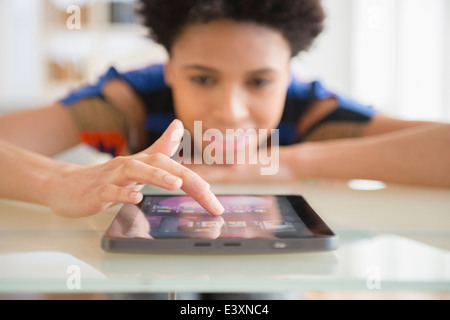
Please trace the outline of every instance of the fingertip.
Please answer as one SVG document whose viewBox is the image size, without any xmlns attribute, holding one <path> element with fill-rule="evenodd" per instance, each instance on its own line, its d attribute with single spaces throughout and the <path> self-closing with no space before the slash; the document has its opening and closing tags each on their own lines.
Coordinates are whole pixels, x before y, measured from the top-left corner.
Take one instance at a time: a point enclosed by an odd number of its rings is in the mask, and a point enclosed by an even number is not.
<svg viewBox="0 0 450 320">
<path fill-rule="evenodd" d="M 217 198 L 213 198 L 215 199 L 211 201 L 210 204 L 213 210 L 214 211 L 210 213 L 213 213 L 215 215 L 222 215 L 225 210 L 224 208 Z"/>
<path fill-rule="evenodd" d="M 169 185 L 165 186 L 164 188 L 167 190 L 171 191 L 175 191 L 180 189 L 182 185 L 182 183 L 175 183 L 177 184 Z"/>
<path fill-rule="evenodd" d="M 172 124 L 175 124 L 176 126 L 180 126 L 184 127 L 181 121 L 182 120 L 176 119 L 175 118 L 172 122 Z"/>
<path fill-rule="evenodd" d="M 173 186 L 175 189 L 176 190 L 180 189 L 181 188 L 183 184 L 183 180 L 181 179 L 178 180 L 178 181 L 173 184 Z"/>
<path fill-rule="evenodd" d="M 136 204 L 142 201 L 143 199 L 143 194 L 141 192 L 135 191 L 131 191 L 129 194 L 129 198 L 132 202 L 132 203 Z"/>
<path fill-rule="evenodd" d="M 169 131 L 175 130 L 176 131 L 180 130 L 184 130 L 184 127 L 182 123 L 179 119 L 174 119 L 171 123 L 167 128 L 166 130 Z"/>
<path fill-rule="evenodd" d="M 182 187 L 183 181 L 182 179 L 176 176 L 169 174 L 164 177 L 164 182 L 165 182 L 168 189 L 172 190 L 176 190 Z"/>
</svg>

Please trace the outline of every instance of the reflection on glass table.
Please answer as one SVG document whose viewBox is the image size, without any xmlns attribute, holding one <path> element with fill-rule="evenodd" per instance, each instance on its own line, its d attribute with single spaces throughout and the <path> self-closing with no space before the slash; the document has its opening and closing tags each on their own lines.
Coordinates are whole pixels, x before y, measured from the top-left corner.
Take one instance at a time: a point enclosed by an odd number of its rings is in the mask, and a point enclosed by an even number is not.
<svg viewBox="0 0 450 320">
<path fill-rule="evenodd" d="M 169 291 L 218 292 L 251 292 L 341 290 L 421 290 L 450 291 L 450 221 L 448 217 L 450 205 L 450 191 L 443 189 L 419 188 L 390 185 L 372 190 L 351 188 L 345 183 L 332 183 L 320 181 L 277 185 L 213 185 L 213 191 L 219 194 L 254 193 L 301 194 L 340 238 L 340 246 L 336 251 L 287 254 L 229 255 L 124 254 L 108 253 L 100 248 L 100 239 L 120 207 L 116 206 L 94 217 L 76 220 L 72 220 L 56 217 L 47 208 L 3 200 L 0 201 L 0 292 L 165 292 Z M 168 192 L 150 187 L 146 192 L 154 194 L 162 194 Z"/>
</svg>

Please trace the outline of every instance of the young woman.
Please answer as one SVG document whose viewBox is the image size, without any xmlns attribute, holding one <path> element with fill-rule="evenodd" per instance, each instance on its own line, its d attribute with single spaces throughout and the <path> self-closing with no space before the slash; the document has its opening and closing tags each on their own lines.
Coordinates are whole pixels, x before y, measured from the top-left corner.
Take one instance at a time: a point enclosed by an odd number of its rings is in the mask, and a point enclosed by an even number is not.
<svg viewBox="0 0 450 320">
<path fill-rule="evenodd" d="M 96 187 L 119 194 L 137 184 L 156 182 L 141 179 L 143 172 L 160 168 L 177 175 L 176 169 L 189 167 L 209 182 L 217 181 L 294 180 L 325 177 L 343 179 L 362 178 L 450 188 L 450 128 L 448 124 L 392 119 L 372 109 L 328 90 L 320 82 L 304 83 L 292 77 L 289 68 L 291 58 L 309 47 L 322 30 L 325 16 L 319 0 L 211 0 L 148 0 L 141 2 L 141 14 L 154 39 L 167 49 L 170 57 L 166 63 L 124 73 L 111 69 L 95 83 L 79 89 L 49 107 L 13 114 L 0 118 L 0 138 L 19 146 L 49 156 L 83 142 L 116 156 L 139 152 L 141 156 L 147 154 L 144 150 L 158 139 L 174 119 L 179 119 L 203 151 L 212 146 L 224 154 L 254 145 L 253 153 L 270 137 L 270 130 L 279 129 L 279 169 L 276 175 L 261 175 L 260 164 L 198 164 L 181 166 L 170 158 L 171 152 L 158 153 L 158 159 L 150 161 L 145 157 L 116 158 L 107 164 L 91 168 L 91 175 L 79 175 L 77 188 L 89 192 L 93 181 L 97 181 Z M 100 178 L 108 166 L 118 167 L 126 166 L 129 173 L 125 183 Z M 249 138 L 234 136 L 234 142 L 227 141 L 227 129 L 255 130 L 258 134 Z M 61 181 L 69 181 L 68 176 L 81 169 L 68 166 L 59 173 L 65 179 L 50 183 L 50 190 L 61 188 Z M 211 128 L 222 134 L 222 139 L 205 139 L 204 134 Z M 201 135 L 196 134 L 195 121 L 201 121 Z M 74 192 L 74 202 L 81 201 L 80 192 Z M 93 214 L 96 210 L 84 210 L 79 215 Z M 209 193 L 206 197 L 214 202 L 215 197 Z M 114 195 L 107 199 L 114 203 Z M 126 202 L 123 197 L 116 200 Z"/>
</svg>

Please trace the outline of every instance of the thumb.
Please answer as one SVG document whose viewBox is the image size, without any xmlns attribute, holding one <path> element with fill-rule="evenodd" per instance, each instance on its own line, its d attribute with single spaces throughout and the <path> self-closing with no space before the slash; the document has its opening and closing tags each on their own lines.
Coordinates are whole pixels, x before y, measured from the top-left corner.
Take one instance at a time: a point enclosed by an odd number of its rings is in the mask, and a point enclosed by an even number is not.
<svg viewBox="0 0 450 320">
<path fill-rule="evenodd" d="M 184 133 L 184 127 L 181 121 L 176 118 L 169 126 L 157 141 L 150 146 L 150 147 L 140 153 L 143 154 L 150 155 L 156 153 L 161 153 L 166 155 L 170 157 L 175 153 L 178 148 Z"/>
</svg>

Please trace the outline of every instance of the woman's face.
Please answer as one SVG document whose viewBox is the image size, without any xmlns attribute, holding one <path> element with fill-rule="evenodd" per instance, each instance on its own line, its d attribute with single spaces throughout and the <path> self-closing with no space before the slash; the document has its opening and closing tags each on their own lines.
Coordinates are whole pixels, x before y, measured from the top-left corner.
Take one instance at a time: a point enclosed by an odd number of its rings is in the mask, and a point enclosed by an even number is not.
<svg viewBox="0 0 450 320">
<path fill-rule="evenodd" d="M 289 68 L 291 53 L 289 44 L 279 32 L 257 24 L 236 22 L 224 19 L 211 22 L 207 24 L 196 24 L 186 27 L 173 44 L 170 57 L 165 70 L 166 83 L 172 88 L 176 115 L 195 139 L 201 139 L 203 149 L 210 144 L 226 153 L 230 149 L 238 150 L 244 148 L 249 143 L 248 139 L 237 137 L 233 143 L 226 143 L 226 129 L 255 129 L 258 134 L 260 128 L 270 134 L 270 129 L 276 128 L 281 118 L 284 107 L 290 76 Z M 194 121 L 202 121 L 202 134 L 209 129 L 218 129 L 223 135 L 224 142 L 216 137 L 211 142 L 194 135 Z M 257 145 L 268 138 L 262 134 L 252 138 Z"/>
</svg>

